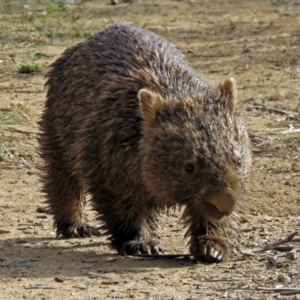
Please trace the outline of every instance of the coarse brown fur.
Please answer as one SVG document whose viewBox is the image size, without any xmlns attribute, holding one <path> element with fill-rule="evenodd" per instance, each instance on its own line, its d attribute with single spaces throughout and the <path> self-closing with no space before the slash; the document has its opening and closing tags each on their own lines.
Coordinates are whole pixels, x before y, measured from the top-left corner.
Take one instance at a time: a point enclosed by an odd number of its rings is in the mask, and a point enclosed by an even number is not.
<svg viewBox="0 0 300 300">
<path fill-rule="evenodd" d="M 184 218 L 189 228 L 191 254 L 196 258 L 203 258 L 208 261 L 223 261 L 230 256 L 230 238 L 235 239 L 233 218 L 228 216 L 239 203 L 250 162 L 250 154 L 247 134 L 236 109 L 234 83 L 230 78 L 215 88 L 204 82 L 192 69 L 183 55 L 171 44 L 156 34 L 125 24 L 110 26 L 79 44 L 66 50 L 52 65 L 47 75 L 47 99 L 40 126 L 40 154 L 44 162 L 42 179 L 44 191 L 59 235 L 70 237 L 90 236 L 99 232 L 84 221 L 82 207 L 85 193 L 89 193 L 94 208 L 103 224 L 103 228 L 110 237 L 112 245 L 120 254 L 155 253 L 160 251 L 156 232 L 158 211 L 164 206 L 185 205 Z"/>
</svg>

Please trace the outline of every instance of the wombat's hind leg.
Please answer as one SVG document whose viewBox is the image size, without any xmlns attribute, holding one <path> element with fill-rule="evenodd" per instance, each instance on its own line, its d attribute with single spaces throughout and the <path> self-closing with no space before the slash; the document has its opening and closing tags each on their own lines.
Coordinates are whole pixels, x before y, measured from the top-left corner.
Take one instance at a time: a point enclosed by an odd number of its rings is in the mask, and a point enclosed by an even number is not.
<svg viewBox="0 0 300 300">
<path fill-rule="evenodd" d="M 74 177 L 70 177 L 64 181 L 64 187 L 60 186 L 60 189 L 56 188 L 55 190 L 59 191 L 56 198 L 50 201 L 50 205 L 54 214 L 55 223 L 57 228 L 57 237 L 61 235 L 67 238 L 71 238 L 90 237 L 93 235 L 100 236 L 100 232 L 95 228 L 86 223 L 84 219 L 83 213 L 83 209 L 85 198 L 83 191 L 78 182 Z"/>
<path fill-rule="evenodd" d="M 49 207 L 49 211 L 54 217 L 54 222 L 57 229 L 57 236 L 63 235 L 66 238 L 89 237 L 93 235 L 99 236 L 100 234 L 96 228 L 88 225 L 84 219 L 83 214 L 84 194 L 83 189 L 80 185 L 79 181 L 73 176 L 65 172 L 64 166 L 63 162 L 59 161 L 53 162 L 48 156 L 46 161 L 47 163 L 44 169 L 43 181 L 44 185 L 43 190 L 46 194 L 46 202 Z"/>
<path fill-rule="evenodd" d="M 67 238 L 87 237 L 91 237 L 92 235 L 97 236 L 101 236 L 100 232 L 97 228 L 93 227 L 82 221 L 77 220 L 69 223 L 61 223 L 61 224 L 57 226 L 57 237 L 61 235 Z"/>
</svg>

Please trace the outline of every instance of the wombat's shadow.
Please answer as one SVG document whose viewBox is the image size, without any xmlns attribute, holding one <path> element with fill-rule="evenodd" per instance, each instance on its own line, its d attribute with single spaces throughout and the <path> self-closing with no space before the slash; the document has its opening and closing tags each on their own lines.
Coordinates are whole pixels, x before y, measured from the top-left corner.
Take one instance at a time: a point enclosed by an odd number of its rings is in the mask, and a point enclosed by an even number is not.
<svg viewBox="0 0 300 300">
<path fill-rule="evenodd" d="M 26 243 L 20 243 L 20 239 L 12 239 L 0 240 L 0 246 L 3 250 L 0 254 L 0 278 L 41 278 L 54 277 L 59 274 L 68 277 L 76 277 L 86 275 L 89 269 L 96 270 L 101 274 L 102 272 L 106 274 L 113 273 L 140 273 L 147 272 L 147 268 L 159 268 L 163 269 L 187 267 L 196 264 L 192 259 L 172 258 L 148 258 L 133 256 L 126 257 L 120 256 L 113 249 L 109 252 L 98 254 L 99 247 L 108 245 L 108 242 L 97 241 L 98 238 L 93 238 L 94 242 L 86 245 L 54 246 L 55 245 L 33 248 L 38 243 L 48 242 L 55 240 L 52 238 L 39 238 L 26 238 Z M 16 258 L 21 258 L 31 261 L 32 267 L 12 267 L 7 265 Z M 88 246 L 89 250 L 84 251 Z"/>
</svg>

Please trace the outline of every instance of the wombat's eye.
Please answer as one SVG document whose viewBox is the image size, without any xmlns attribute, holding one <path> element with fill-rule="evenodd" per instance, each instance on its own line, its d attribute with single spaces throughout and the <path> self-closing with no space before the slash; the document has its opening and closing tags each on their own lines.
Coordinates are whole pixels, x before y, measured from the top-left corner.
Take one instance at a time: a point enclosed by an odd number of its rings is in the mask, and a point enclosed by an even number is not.
<svg viewBox="0 0 300 300">
<path fill-rule="evenodd" d="M 189 173 L 192 173 L 194 171 L 195 167 L 193 163 L 186 163 L 185 167 L 185 171 Z"/>
</svg>

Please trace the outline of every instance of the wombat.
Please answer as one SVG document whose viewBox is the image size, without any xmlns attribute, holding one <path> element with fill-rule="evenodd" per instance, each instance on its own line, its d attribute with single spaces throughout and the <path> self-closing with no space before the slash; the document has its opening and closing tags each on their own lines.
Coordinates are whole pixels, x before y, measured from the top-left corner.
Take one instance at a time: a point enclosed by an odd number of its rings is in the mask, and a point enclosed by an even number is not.
<svg viewBox="0 0 300 300">
<path fill-rule="evenodd" d="M 39 151 L 43 161 L 42 174 L 43 189 L 59 235 L 69 238 L 99 235 L 98 230 L 85 222 L 82 209 L 86 193 L 90 194 L 92 204 L 113 247 L 122 255 L 159 254 L 163 250 L 158 246 L 157 217 L 161 208 L 179 205 L 185 207 L 183 217 L 188 227 L 187 234 L 190 238 L 190 253 L 195 259 L 217 262 L 231 258 L 232 244 L 236 240 L 235 217 L 228 217 L 236 207 L 243 192 L 250 163 L 249 139 L 245 127 L 240 119 L 235 98 L 235 85 L 233 79 L 227 79 L 217 87 L 213 87 L 204 82 L 189 65 L 183 54 L 173 45 L 160 36 L 148 31 L 126 24 L 117 24 L 108 27 L 65 51 L 51 66 L 46 76 L 47 97 L 43 114 L 40 122 Z"/>
</svg>

